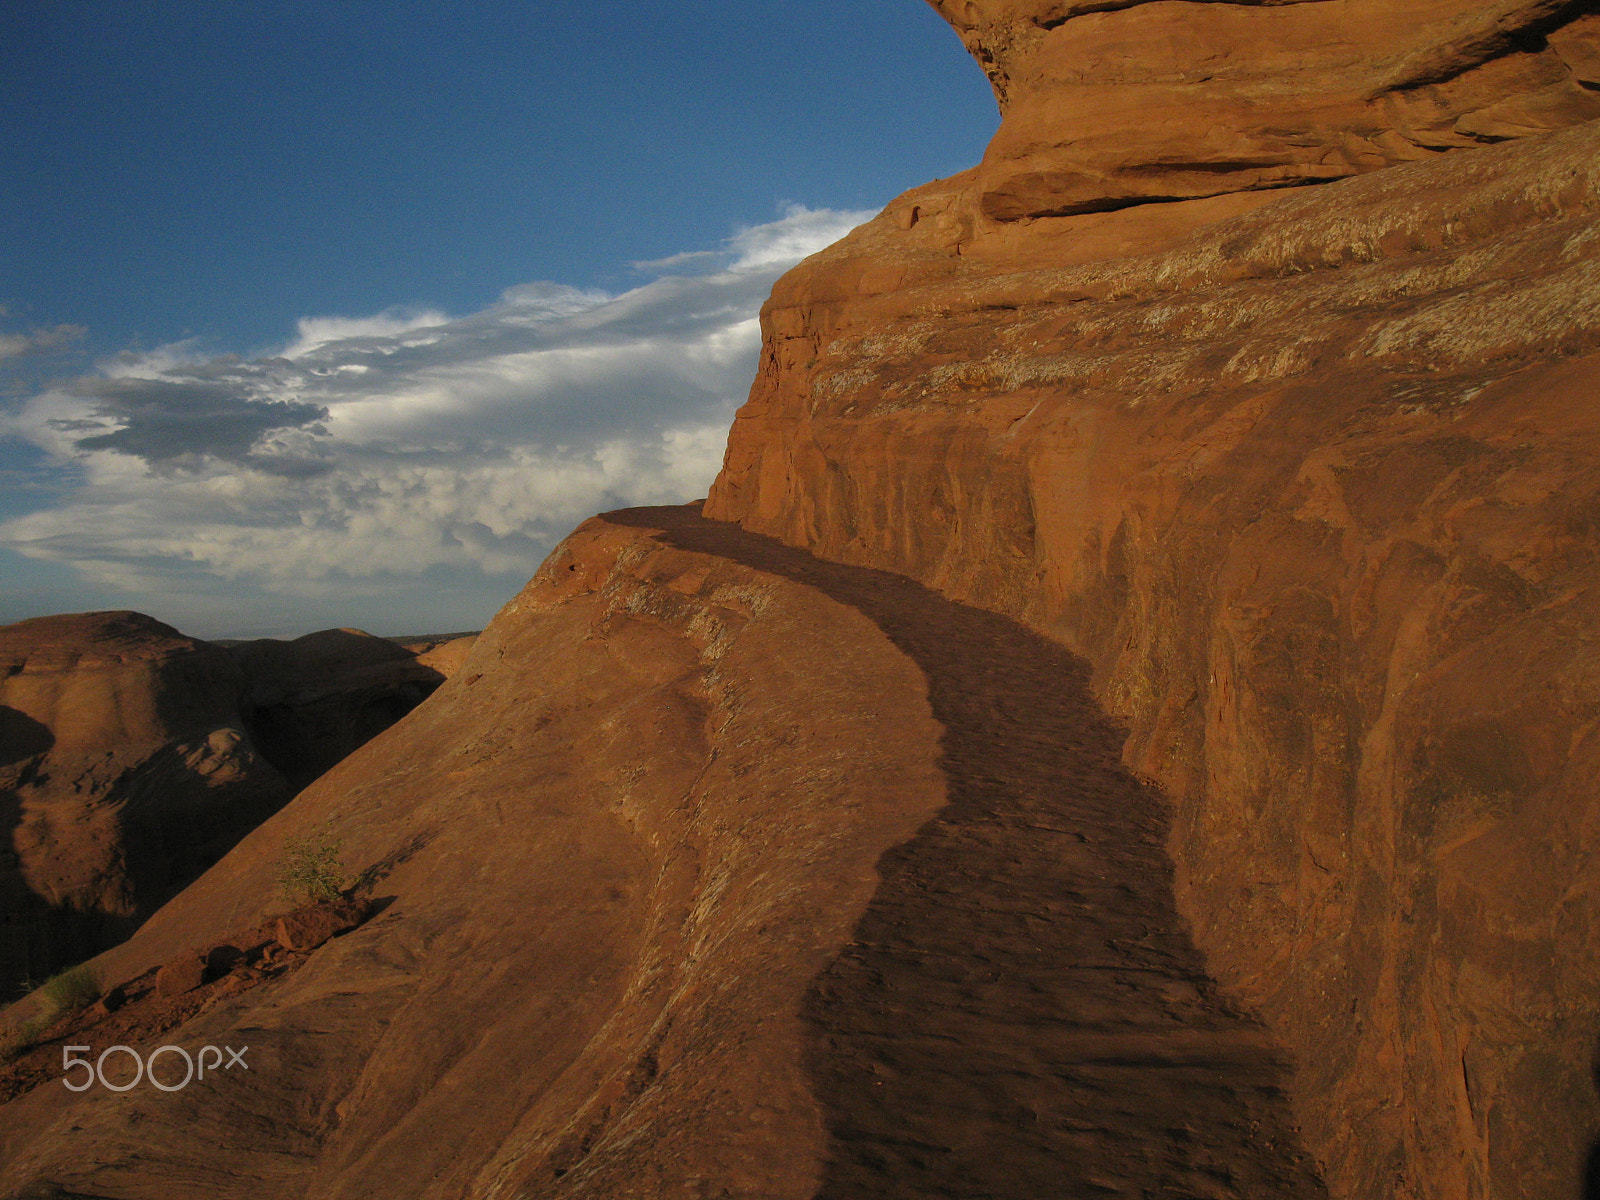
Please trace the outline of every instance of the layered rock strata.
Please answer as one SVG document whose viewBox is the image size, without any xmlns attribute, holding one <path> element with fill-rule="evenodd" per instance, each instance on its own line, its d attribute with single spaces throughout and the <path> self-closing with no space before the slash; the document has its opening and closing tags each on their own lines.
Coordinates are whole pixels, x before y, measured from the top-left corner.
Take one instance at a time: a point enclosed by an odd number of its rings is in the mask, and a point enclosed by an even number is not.
<svg viewBox="0 0 1600 1200">
<path fill-rule="evenodd" d="M 988 73 L 1006 119 L 979 168 L 974 207 L 978 218 L 1001 223 L 1114 209 L 1136 204 L 1325 182 L 1437 154 L 1557 130 L 1600 117 L 1600 17 L 1586 0 L 1026 0 L 930 0 L 957 30 Z"/>
<path fill-rule="evenodd" d="M 1076 101 L 1059 74 L 1070 62 L 1114 90 L 1155 59 L 1132 40 L 1114 58 L 1066 49 L 1096 31 L 1153 29 L 1174 60 L 1209 43 L 1177 34 L 1205 21 L 1288 29 L 1338 14 L 1393 28 L 1361 4 L 1151 4 L 1131 6 L 966 5 L 954 16 L 1002 76 L 1008 116 L 981 168 L 918 190 L 778 283 L 764 314 L 765 359 L 705 511 L 828 557 L 905 573 L 966 601 L 1014 616 L 1093 661 L 1097 695 L 1129 725 L 1126 761 L 1161 784 L 1176 804 L 1180 899 L 1212 964 L 1294 1051 L 1296 1107 L 1335 1196 L 1475 1197 L 1577 1195 L 1598 1116 L 1589 1066 L 1600 1027 L 1593 780 L 1600 685 L 1595 599 L 1600 450 L 1593 403 L 1600 377 L 1600 128 L 1591 123 L 1495 146 L 1511 127 L 1449 143 L 1466 147 L 1321 186 L 1267 192 L 1225 156 L 1205 158 L 1221 196 L 1107 191 L 1117 211 L 1086 212 L 1073 201 L 995 209 L 1026 143 L 1048 197 L 1078 195 L 1052 156 L 1067 145 L 1101 177 L 1142 178 L 1149 137 L 1172 135 L 1213 156 L 1177 111 L 1132 123 L 1128 107 Z M 1424 49 L 1477 46 L 1440 67 L 1364 69 L 1350 94 L 1392 77 L 1464 130 L 1453 81 L 1559 59 L 1586 105 L 1594 17 L 1554 4 L 1507 43 L 1473 31 L 1505 28 L 1501 5 L 1398 6 L 1409 27 L 1391 41 L 1396 64 L 1431 62 Z M 1305 87 L 1277 56 L 1259 60 L 1276 97 L 1253 108 L 1301 138 Z M 1119 113 L 1127 156 L 1089 136 L 1086 114 Z M 1231 136 L 1245 126 L 1212 110 L 1196 80 L 1194 119 Z M 1192 68 L 1237 91 L 1243 85 L 1203 55 Z M 1475 103 L 1524 104 L 1522 91 L 1489 91 Z M 1374 62 L 1330 35 L 1323 49 Z M 1515 48 L 1457 71 L 1485 47 Z"/>
</svg>

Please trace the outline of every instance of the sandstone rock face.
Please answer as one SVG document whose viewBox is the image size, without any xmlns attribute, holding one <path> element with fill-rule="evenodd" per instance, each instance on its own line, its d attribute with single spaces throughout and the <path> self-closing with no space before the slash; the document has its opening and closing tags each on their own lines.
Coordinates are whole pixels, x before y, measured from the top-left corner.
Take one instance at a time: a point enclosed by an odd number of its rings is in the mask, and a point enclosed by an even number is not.
<svg viewBox="0 0 1600 1200">
<path fill-rule="evenodd" d="M 1215 970 L 1294 1052 L 1296 1110 L 1336 1197 L 1577 1196 L 1598 1113 L 1590 1070 L 1600 1018 L 1595 715 L 1600 709 L 1595 511 L 1600 504 L 1600 124 L 1535 131 L 1592 115 L 1595 18 L 1578 5 L 1296 3 L 941 4 L 998 78 L 1007 118 L 981 168 L 917 190 L 779 283 L 765 312 L 765 359 L 705 511 L 831 558 L 903 572 L 967 601 L 1016 616 L 1093 661 L 1098 694 L 1130 727 L 1125 757 L 1172 796 L 1181 902 Z M 1319 171 L 1357 178 L 1274 193 Z"/>
<path fill-rule="evenodd" d="M 1220 994 L 1175 905 L 1164 801 L 1118 761 L 1119 733 L 1094 706 L 1083 661 L 1006 617 L 952 602 L 900 576 L 833 564 L 701 517 L 691 508 L 610 513 L 575 532 L 485 633 L 461 672 L 410 718 L 333 769 L 97 965 L 106 978 L 134 980 L 263 915 L 284 841 L 329 822 L 385 906 L 371 919 L 282 971 L 271 948 L 248 970 L 181 996 L 180 1025 L 153 1025 L 143 983 L 115 1019 L 60 1030 L 67 1044 L 250 1045 L 250 1077 L 220 1075 L 175 1094 L 136 1090 L 84 1100 L 56 1085 L 54 1044 L 22 1064 L 33 1089 L 0 1072 L 0 1195 L 29 1187 L 108 1197 L 746 1196 L 767 1199 L 982 1196 L 1027 1200 L 1080 1185 L 1108 1195 L 1325 1197 L 1283 1097 L 1289 1067 L 1270 1033 Z"/>
<path fill-rule="evenodd" d="M 264 641 L 225 646 L 198 641 L 139 613 L 113 612 L 42 618 L 0 628 L 0 829 L 6 837 L 0 864 L 0 987 L 8 991 L 23 977 L 42 978 L 115 943 L 311 779 L 416 706 L 445 675 L 395 643 L 354 631 L 330 630 L 288 642 Z"/>
<path fill-rule="evenodd" d="M 1600 117 L 1600 96 L 1592 89 L 1600 21 L 1585 0 L 1222 0 L 930 0 L 956 28 L 990 76 L 1006 118 L 978 173 L 973 202 L 980 217 L 999 222 L 1109 210 L 1132 204 L 1319 183 L 1467 147 L 1551 131 Z"/>
<path fill-rule="evenodd" d="M 934 763 L 938 737 L 919 672 L 866 616 L 813 590 L 724 558 L 659 545 L 645 529 L 594 521 L 579 530 L 481 637 L 464 668 L 398 727 L 341 762 L 96 965 L 105 979 L 128 979 L 271 913 L 276 863 L 285 840 L 331 821 L 348 866 L 374 877 L 373 895 L 393 901 L 372 920 L 319 948 L 293 976 L 218 1003 L 164 1041 L 251 1045 L 248 1081 L 219 1077 L 172 1094 L 136 1090 L 83 1104 L 55 1082 L 14 1101 L 0 1113 L 0 1196 L 44 1180 L 75 1193 L 211 1197 L 679 1194 L 701 1178 L 749 1196 L 811 1196 L 822 1168 L 827 1136 L 804 1066 L 803 997 L 873 895 L 877 858 L 937 812 L 945 797 Z"/>
<path fill-rule="evenodd" d="M 274 867 L 287 841 L 330 822 L 382 911 L 286 971 L 204 993 L 160 1042 L 252 1045 L 250 1081 L 79 1098 L 45 1082 L 0 1109 L 0 1196 L 31 1187 L 98 1196 L 1035 1197 L 1073 1190 L 1105 1195 L 1565 1200 L 1583 1193 L 1599 1114 L 1588 1073 L 1600 1024 L 1599 590 L 1600 126 L 1588 121 L 1597 61 L 1592 4 L 1335 0 L 1280 3 L 940 0 L 994 78 L 1008 116 L 982 166 L 917 190 L 780 282 L 766 310 L 763 367 L 705 511 L 609 514 L 574 533 L 486 632 L 431 701 L 321 778 L 97 964 L 104 979 L 133 980 L 272 916 Z"/>
</svg>

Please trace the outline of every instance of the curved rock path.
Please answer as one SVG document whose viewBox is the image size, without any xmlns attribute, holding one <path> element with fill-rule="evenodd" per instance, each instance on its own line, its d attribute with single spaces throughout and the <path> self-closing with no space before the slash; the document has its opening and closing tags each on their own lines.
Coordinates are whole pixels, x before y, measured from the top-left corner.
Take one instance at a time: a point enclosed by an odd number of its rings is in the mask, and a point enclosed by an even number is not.
<svg viewBox="0 0 1600 1200">
<path fill-rule="evenodd" d="M 913 838 L 880 860 L 881 884 L 848 945 L 813 983 L 804 1010 L 812 1035 L 810 1070 L 829 1125 L 829 1157 L 816 1200 L 892 1197 L 1034 1200 L 1050 1197 L 1159 1197 L 1163 1200 L 1260 1200 L 1327 1195 L 1314 1164 L 1300 1146 L 1284 1092 L 1291 1070 L 1263 1026 L 1223 998 L 1174 903 L 1166 802 L 1121 766 L 1121 734 L 1093 701 L 1085 662 L 1006 617 L 952 602 L 902 576 L 827 562 L 730 524 L 705 520 L 691 506 L 607 514 L 606 520 L 654 528 L 669 545 L 730 559 L 811 586 L 869 616 L 926 674 L 933 713 L 945 728 L 942 747 L 949 803 Z"/>
</svg>

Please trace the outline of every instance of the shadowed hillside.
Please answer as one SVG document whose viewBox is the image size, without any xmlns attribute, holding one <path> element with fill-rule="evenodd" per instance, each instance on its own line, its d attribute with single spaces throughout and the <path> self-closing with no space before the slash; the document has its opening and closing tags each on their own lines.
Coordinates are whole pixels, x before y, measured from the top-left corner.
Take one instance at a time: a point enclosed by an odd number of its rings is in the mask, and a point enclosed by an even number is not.
<svg viewBox="0 0 1600 1200">
<path fill-rule="evenodd" d="M 51 616 L 0 627 L 0 836 L 8 853 L 0 856 L 0 995 L 12 999 L 19 981 L 43 979 L 124 939 L 148 916 L 311 780 L 419 704 L 446 675 L 436 667 L 463 650 L 459 644 L 421 643 L 414 650 L 353 630 L 328 630 L 291 641 L 203 642 L 136 612 Z"/>
</svg>

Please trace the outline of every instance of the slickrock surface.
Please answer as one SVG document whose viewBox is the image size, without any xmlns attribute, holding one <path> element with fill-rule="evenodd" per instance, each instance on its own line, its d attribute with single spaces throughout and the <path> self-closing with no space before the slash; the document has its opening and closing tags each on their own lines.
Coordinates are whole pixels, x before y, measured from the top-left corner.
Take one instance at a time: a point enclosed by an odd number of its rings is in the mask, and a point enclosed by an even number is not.
<svg viewBox="0 0 1600 1200">
<path fill-rule="evenodd" d="M 1325 1194 L 1298 1141 L 1283 1093 L 1289 1066 L 1265 1029 L 1218 992 L 1174 907 L 1163 801 L 1118 763 L 1119 735 L 1089 700 L 1085 664 L 1005 617 L 953 603 L 895 575 L 826 563 L 684 509 L 646 509 L 594 519 L 575 533 L 483 635 L 463 671 L 400 725 L 337 766 L 99 963 L 107 978 L 133 978 L 265 913 L 272 862 L 283 839 L 330 819 L 388 907 L 284 975 L 225 997 L 149 1044 L 250 1044 L 251 1072 L 168 1094 L 146 1089 L 74 1099 L 53 1080 L 0 1109 L 0 1190 L 49 1185 L 92 1196 L 420 1196 L 1034 1197 L 1048 1195 L 1316 1198 Z"/>
<path fill-rule="evenodd" d="M 0 989 L 12 997 L 18 980 L 42 978 L 114 944 L 310 780 L 414 707 L 441 681 L 455 648 L 428 648 L 438 664 L 386 640 L 349 630 L 330 630 L 288 642 L 260 641 L 223 646 L 199 641 L 139 613 L 113 612 L 44 617 L 0 628 L 0 919 Z"/>
<path fill-rule="evenodd" d="M 184 951 L 170 961 L 112 985 L 93 1005 L 60 1015 L 37 1033 L 31 1046 L 18 1046 L 10 1063 L 0 1062 L 0 1106 L 37 1088 L 63 1089 L 63 1046 L 92 1047 L 88 1060 L 93 1064 L 109 1046 L 153 1047 L 167 1044 L 165 1035 L 225 1000 L 298 969 L 327 939 L 360 925 L 371 913 L 363 901 L 344 899 L 301 907 L 250 930 L 235 930 L 216 945 Z M 168 1087 L 178 1084 L 186 1072 L 180 1055 L 170 1051 L 155 1057 L 161 1068 L 155 1077 Z M 132 1061 L 123 1051 L 110 1055 L 105 1071 L 111 1084 L 127 1083 L 136 1076 Z M 32 1190 L 59 1197 L 59 1190 L 44 1183 Z M 70 1076 L 74 1086 L 84 1083 L 81 1066 Z M 229 1061 L 219 1053 L 213 1067 Z M 202 1064 L 191 1062 L 189 1071 L 197 1071 Z"/>
<path fill-rule="evenodd" d="M 1409 61 L 1438 8 L 1465 34 L 1512 11 L 1508 5 L 1390 5 L 1386 10 L 1330 1 L 1276 6 L 1200 3 L 1096 4 L 1054 26 L 1072 5 L 965 4 L 956 20 L 985 40 L 1013 30 L 1006 122 L 982 168 L 919 189 L 779 282 L 765 312 L 764 363 L 705 511 L 830 558 L 905 573 L 957 599 L 1016 617 L 1092 662 L 1096 695 L 1132 729 L 1124 759 L 1173 796 L 1179 903 L 1219 978 L 1261 1015 L 1298 1064 L 1291 1098 L 1336 1197 L 1576 1197 L 1599 1122 L 1590 1070 L 1600 1033 L 1600 940 L 1596 714 L 1600 712 L 1595 514 L 1600 496 L 1600 123 L 1459 150 L 1326 184 L 1034 219 L 984 211 L 1015 146 L 1095 148 L 1082 123 L 1108 109 L 1026 89 L 1071 62 L 1098 79 L 1109 58 L 1050 48 L 1101 30 L 1152 30 L 1174 56 L 1193 52 L 1190 24 L 1340 20 L 1341 38 L 1388 30 L 1390 58 Z M 1546 6 L 1551 22 L 1483 72 L 1591 38 L 1595 19 L 1574 6 Z M 1251 110 L 1291 128 L 1306 84 L 1278 60 L 1274 97 Z M 1128 152 L 1143 154 L 1148 129 L 1121 112 Z M 1130 40 L 1116 70 L 1133 76 L 1152 60 Z M 1182 120 L 1154 111 L 1148 127 L 1188 139 Z M 1223 128 L 1197 83 L 1195 118 Z"/>
<path fill-rule="evenodd" d="M 993 79 L 1006 119 L 979 167 L 918 189 L 780 282 L 765 310 L 762 368 L 704 512 L 642 511 L 588 522 L 551 558 L 430 701 L 326 774 L 100 962 L 105 979 L 130 980 L 272 916 L 274 865 L 287 839 L 330 823 L 384 909 L 370 921 L 159 1036 L 188 1046 L 249 1040 L 253 1073 L 173 1094 L 33 1090 L 0 1108 L 0 1195 L 32 1186 L 97 1197 L 1131 1197 L 1568 1200 L 1600 1189 L 1592 1070 L 1600 1029 L 1600 198 L 1600 12 L 1568 0 L 937 0 Z"/>
<path fill-rule="evenodd" d="M 611 520 L 665 527 L 669 544 L 740 561 L 816 588 L 869 617 L 922 672 L 941 735 L 939 765 L 948 802 L 936 817 L 878 860 L 881 881 L 851 938 L 808 989 L 809 1064 L 831 1137 L 818 1198 L 1107 1196 L 1312 1197 L 1326 1194 L 1295 1133 L 1283 1094 L 1290 1068 L 1264 1028 L 1219 994 L 1176 909 L 1165 842 L 1171 815 L 1163 799 L 1129 773 L 1117 756 L 1123 738 L 1090 697 L 1086 663 L 1005 617 L 949 601 L 902 577 L 827 563 L 684 512 L 645 510 Z"/>
<path fill-rule="evenodd" d="M 445 639 L 400 643 L 405 649 L 414 654 L 419 665 L 437 672 L 445 678 L 451 677 L 464 664 L 476 639 L 477 634 L 466 634 Z"/>
</svg>

